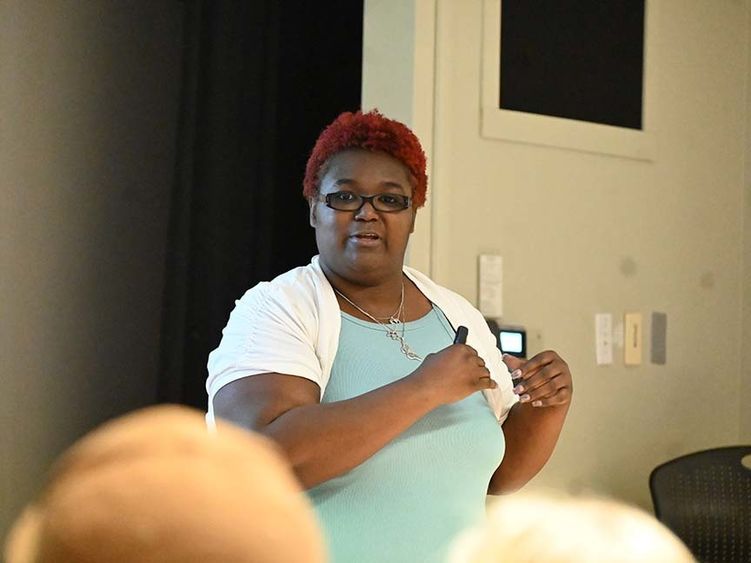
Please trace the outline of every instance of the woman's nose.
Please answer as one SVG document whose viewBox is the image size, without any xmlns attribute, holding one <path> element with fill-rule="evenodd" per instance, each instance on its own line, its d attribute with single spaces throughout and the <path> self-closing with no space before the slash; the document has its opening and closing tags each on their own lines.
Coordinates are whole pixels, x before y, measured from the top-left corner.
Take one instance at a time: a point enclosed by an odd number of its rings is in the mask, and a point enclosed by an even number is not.
<svg viewBox="0 0 751 563">
<path fill-rule="evenodd" d="M 373 206 L 371 201 L 364 201 L 362 206 L 355 213 L 355 218 L 362 220 L 370 220 L 378 218 L 378 213 Z"/>
</svg>

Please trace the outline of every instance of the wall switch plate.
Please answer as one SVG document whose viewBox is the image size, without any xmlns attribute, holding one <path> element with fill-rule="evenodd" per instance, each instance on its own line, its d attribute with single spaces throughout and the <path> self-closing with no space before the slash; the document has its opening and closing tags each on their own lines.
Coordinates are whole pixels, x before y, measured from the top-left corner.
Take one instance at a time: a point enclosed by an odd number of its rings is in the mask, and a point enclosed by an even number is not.
<svg viewBox="0 0 751 563">
<path fill-rule="evenodd" d="M 660 365 L 666 364 L 666 343 L 667 317 L 666 313 L 656 312 L 652 312 L 651 317 L 651 338 L 650 359 L 653 364 Z"/>
<path fill-rule="evenodd" d="M 479 256 L 479 309 L 485 318 L 493 318 L 497 319 L 503 317 L 503 302 L 502 295 L 503 267 L 502 256 L 485 254 Z"/>
<path fill-rule="evenodd" d="M 626 313 L 624 319 L 624 364 L 628 366 L 633 366 L 640 365 L 642 361 L 642 325 L 642 313 Z"/>
<path fill-rule="evenodd" d="M 613 318 L 611 313 L 599 313 L 595 315 L 595 333 L 596 355 L 596 361 L 597 365 L 609 365 L 613 363 Z"/>
</svg>

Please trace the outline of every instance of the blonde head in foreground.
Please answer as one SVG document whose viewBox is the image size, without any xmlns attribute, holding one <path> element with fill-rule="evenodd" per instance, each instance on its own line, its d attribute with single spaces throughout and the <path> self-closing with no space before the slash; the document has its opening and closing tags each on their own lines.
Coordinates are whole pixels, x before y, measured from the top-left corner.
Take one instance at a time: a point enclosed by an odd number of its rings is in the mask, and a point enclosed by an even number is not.
<svg viewBox="0 0 751 563">
<path fill-rule="evenodd" d="M 449 563 L 528 563 L 539 562 L 564 563 L 691 563 L 695 561 L 689 551 L 675 535 L 650 515 L 636 508 L 611 500 L 592 498 L 576 498 L 520 493 L 512 496 L 499 498 L 491 505 L 486 523 L 482 526 L 468 531 L 457 539 L 449 559 Z"/>
<path fill-rule="evenodd" d="M 326 560 L 321 536 L 312 511 L 286 464 L 268 440 L 220 422 L 216 433 L 207 432 L 202 413 L 184 407 L 164 406 L 150 408 L 110 422 L 82 439 L 60 458 L 38 500 L 26 509 L 13 528 L 7 542 L 5 560 L 9 563 L 233 563 L 322 562 Z"/>
</svg>

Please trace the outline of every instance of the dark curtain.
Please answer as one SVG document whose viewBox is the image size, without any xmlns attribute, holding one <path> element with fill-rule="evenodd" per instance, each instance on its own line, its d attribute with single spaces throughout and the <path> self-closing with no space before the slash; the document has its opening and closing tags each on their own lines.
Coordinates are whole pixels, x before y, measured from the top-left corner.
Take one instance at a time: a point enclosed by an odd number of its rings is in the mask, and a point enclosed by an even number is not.
<svg viewBox="0 0 751 563">
<path fill-rule="evenodd" d="M 295 266 L 306 264 L 316 252 L 313 231 L 309 226 L 307 204 L 300 194 L 305 162 L 319 131 L 341 111 L 360 108 L 362 42 L 362 1 L 350 0 L 308 2 L 268 0 L 238 1 L 198 0 L 183 2 L 185 11 L 183 76 L 176 171 L 169 233 L 167 273 L 164 302 L 159 402 L 180 402 L 205 409 L 206 356 L 218 343 L 234 302 L 246 289 Z"/>
</svg>

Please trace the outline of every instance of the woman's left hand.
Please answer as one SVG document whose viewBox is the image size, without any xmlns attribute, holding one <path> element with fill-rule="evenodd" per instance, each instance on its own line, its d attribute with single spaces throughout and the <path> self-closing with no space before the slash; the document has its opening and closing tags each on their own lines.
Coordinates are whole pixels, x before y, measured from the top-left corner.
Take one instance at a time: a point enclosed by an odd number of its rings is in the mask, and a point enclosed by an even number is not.
<svg viewBox="0 0 751 563">
<path fill-rule="evenodd" d="M 532 407 L 545 407 L 566 405 L 570 403 L 573 391 L 572 377 L 566 362 L 555 351 L 543 351 L 527 361 L 507 354 L 502 357 L 511 374 L 514 385 L 514 392 L 520 396 L 520 403 L 530 403 Z"/>
</svg>

